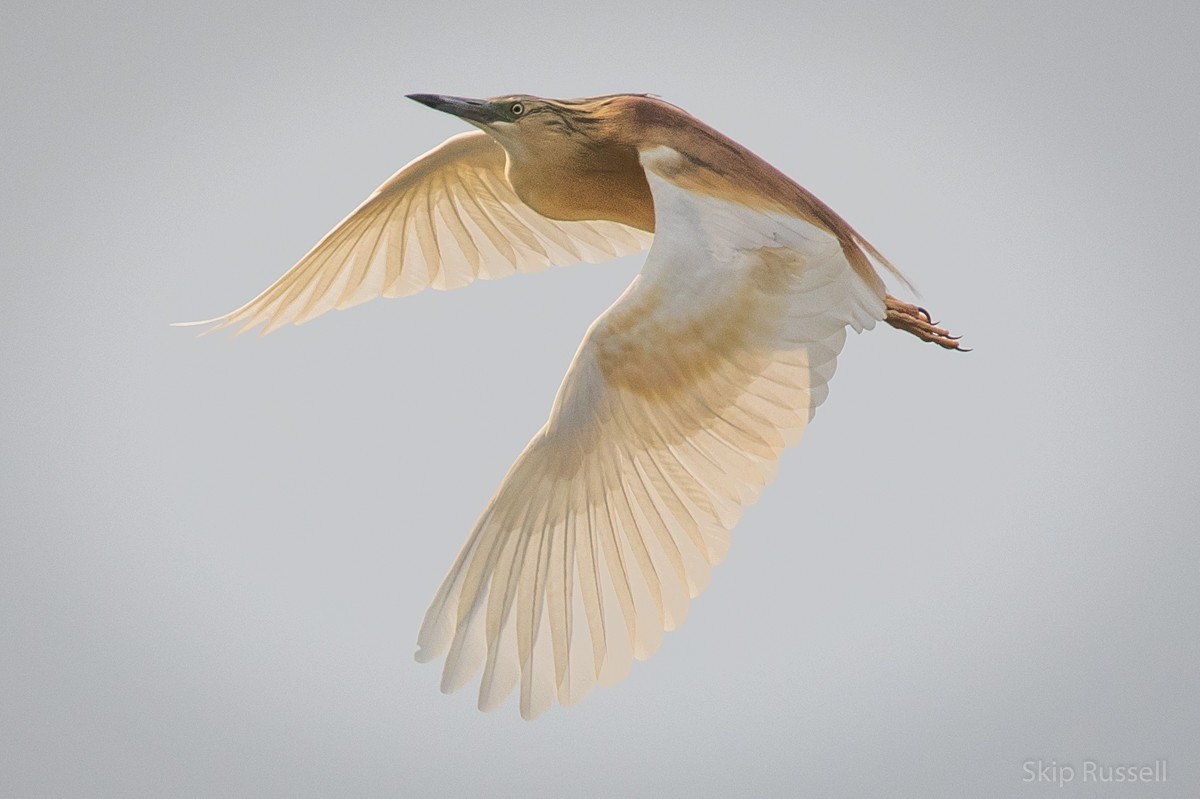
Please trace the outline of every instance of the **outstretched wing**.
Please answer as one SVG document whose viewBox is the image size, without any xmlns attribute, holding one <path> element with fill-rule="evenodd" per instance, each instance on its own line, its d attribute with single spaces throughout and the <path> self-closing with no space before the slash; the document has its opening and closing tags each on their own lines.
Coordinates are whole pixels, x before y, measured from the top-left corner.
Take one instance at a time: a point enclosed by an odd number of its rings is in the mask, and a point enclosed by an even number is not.
<svg viewBox="0 0 1200 799">
<path fill-rule="evenodd" d="M 403 167 L 271 286 L 243 307 L 215 319 L 186 324 L 213 324 L 215 329 L 240 324 L 239 334 L 265 322 L 264 334 L 288 323 L 301 324 L 332 309 L 343 309 L 379 296 L 407 296 L 429 287 L 440 289 L 458 288 L 478 278 L 489 279 L 582 261 L 601 262 L 646 248 L 653 235 L 612 221 L 556 221 L 539 214 L 519 199 L 505 176 L 506 156 L 501 146 L 481 130 L 457 135 Z"/>
<path fill-rule="evenodd" d="M 823 399 L 848 327 L 869 328 L 884 316 L 883 294 L 851 268 L 838 237 L 797 217 L 760 211 L 687 191 L 647 168 L 655 203 L 658 233 L 641 276 L 590 328 L 566 375 L 547 423 L 518 458 L 483 514 L 433 600 L 419 635 L 418 661 L 446 655 L 441 688 L 456 691 L 483 668 L 479 699 L 481 710 L 496 707 L 520 681 L 521 713 L 531 719 L 553 702 L 576 703 L 597 682 L 612 683 L 656 650 L 664 630 L 675 629 L 729 547 L 731 528 L 772 476 L 783 447 L 796 441 Z"/>
</svg>

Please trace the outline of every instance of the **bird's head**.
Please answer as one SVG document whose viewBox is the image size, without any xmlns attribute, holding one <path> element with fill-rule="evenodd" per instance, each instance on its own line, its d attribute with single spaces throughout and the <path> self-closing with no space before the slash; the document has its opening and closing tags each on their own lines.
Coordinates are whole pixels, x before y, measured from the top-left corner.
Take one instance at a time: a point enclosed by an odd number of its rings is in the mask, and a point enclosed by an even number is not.
<svg viewBox="0 0 1200 799">
<path fill-rule="evenodd" d="M 555 100 L 527 95 L 509 95 L 484 100 L 433 94 L 412 94 L 407 97 L 435 109 L 459 117 L 483 130 L 497 141 L 508 154 L 507 176 L 521 199 L 541 213 L 554 219 L 612 219 L 650 230 L 653 224 L 648 186 L 638 160 L 634 108 L 645 95 L 613 95 L 575 100 Z"/>
<path fill-rule="evenodd" d="M 462 118 L 493 136 L 512 156 L 529 156 L 544 161 L 573 149 L 593 149 L 609 142 L 614 131 L 613 123 L 620 112 L 620 104 L 614 101 L 635 95 L 618 95 L 569 101 L 553 100 L 527 95 L 510 95 L 483 100 L 434 94 L 411 94 L 409 98 L 435 109 Z"/>
</svg>

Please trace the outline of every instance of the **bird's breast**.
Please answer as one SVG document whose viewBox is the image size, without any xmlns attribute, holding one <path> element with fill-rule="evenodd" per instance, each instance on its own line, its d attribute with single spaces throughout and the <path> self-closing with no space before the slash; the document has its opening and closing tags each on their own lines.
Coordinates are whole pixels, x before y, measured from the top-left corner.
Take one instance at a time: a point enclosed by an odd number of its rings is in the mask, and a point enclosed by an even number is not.
<svg viewBox="0 0 1200 799">
<path fill-rule="evenodd" d="M 628 153 L 581 153 L 559 158 L 509 157 L 506 174 L 519 198 L 540 214 L 560 221 L 609 220 L 650 232 L 654 230 L 654 204 L 644 171 L 633 150 Z"/>
</svg>

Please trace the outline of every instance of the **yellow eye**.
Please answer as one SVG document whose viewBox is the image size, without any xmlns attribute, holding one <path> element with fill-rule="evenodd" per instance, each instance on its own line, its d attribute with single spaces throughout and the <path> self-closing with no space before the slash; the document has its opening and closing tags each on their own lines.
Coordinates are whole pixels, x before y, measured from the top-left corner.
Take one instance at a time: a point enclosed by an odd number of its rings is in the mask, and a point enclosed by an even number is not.
<svg viewBox="0 0 1200 799">
<path fill-rule="evenodd" d="M 510 108 L 510 113 L 514 116 L 519 116 L 524 113 L 525 109 L 524 104 L 517 102 L 512 104 Z"/>
</svg>

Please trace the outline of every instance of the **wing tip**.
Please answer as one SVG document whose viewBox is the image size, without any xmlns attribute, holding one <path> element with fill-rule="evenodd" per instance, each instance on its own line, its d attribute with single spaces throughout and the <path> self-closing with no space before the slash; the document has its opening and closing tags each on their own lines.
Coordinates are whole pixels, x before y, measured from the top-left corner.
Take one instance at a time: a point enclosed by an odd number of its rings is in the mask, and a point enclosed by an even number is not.
<svg viewBox="0 0 1200 799">
<path fill-rule="evenodd" d="M 290 324 L 299 325 L 309 319 L 289 319 L 265 317 L 252 318 L 248 321 L 236 312 L 205 320 L 167 323 L 170 327 L 187 328 L 209 325 L 207 329 L 201 331 L 198 335 L 205 336 L 220 330 L 229 329 L 230 338 L 236 338 L 257 328 L 257 335 L 261 337 Z M 242 322 L 246 322 L 239 327 L 234 326 Z"/>
<path fill-rule="evenodd" d="M 443 650 L 433 646 L 419 644 L 414 654 L 414 660 L 419 663 L 428 663 L 434 661 L 443 654 Z"/>
<path fill-rule="evenodd" d="M 199 331 L 198 337 L 206 336 L 218 330 L 226 328 L 232 321 L 227 315 L 210 319 L 180 322 L 169 322 L 168 326 L 176 328 L 190 328 L 208 326 L 207 329 Z M 235 336 L 243 331 L 234 331 Z"/>
</svg>

